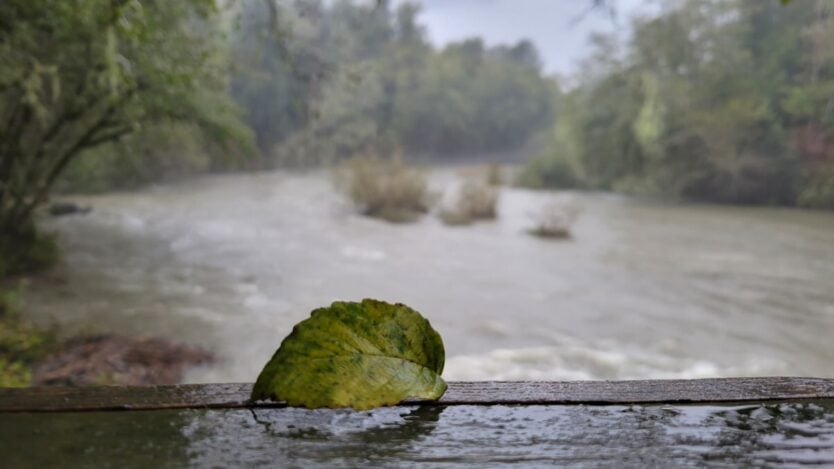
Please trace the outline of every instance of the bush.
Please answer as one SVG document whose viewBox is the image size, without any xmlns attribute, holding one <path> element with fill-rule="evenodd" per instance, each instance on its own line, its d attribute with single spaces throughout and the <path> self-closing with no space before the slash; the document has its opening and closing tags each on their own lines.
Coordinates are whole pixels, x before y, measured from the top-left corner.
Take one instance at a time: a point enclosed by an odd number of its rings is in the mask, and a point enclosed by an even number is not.
<svg viewBox="0 0 834 469">
<path fill-rule="evenodd" d="M 473 223 L 474 219 L 470 217 L 465 214 L 453 209 L 444 209 L 437 213 L 439 219 L 446 225 L 451 226 L 460 226 L 469 225 Z"/>
<path fill-rule="evenodd" d="M 108 144 L 82 153 L 70 164 L 55 188 L 60 192 L 95 193 L 124 189 L 134 189 L 151 183 L 177 179 L 214 170 L 239 167 L 244 164 L 245 158 L 243 151 L 236 148 L 221 148 L 208 139 L 197 126 L 174 122 L 163 124 L 151 125 L 114 143 Z"/>
<path fill-rule="evenodd" d="M 468 180 L 461 186 L 456 204 L 452 208 L 442 210 L 439 214 L 440 219 L 447 225 L 463 225 L 470 224 L 478 220 L 493 219 L 497 217 L 497 205 L 499 194 L 499 190 L 484 183 Z"/>
<path fill-rule="evenodd" d="M 20 315 L 20 308 L 19 297 L 16 293 L 7 291 L 0 291 L 0 387 L 24 387 L 30 384 L 32 375 L 31 370 L 32 364 L 44 355 L 52 342 L 52 334 L 44 334 L 23 320 Z"/>
<path fill-rule="evenodd" d="M 373 153 L 368 153 L 353 158 L 347 162 L 340 181 L 343 188 L 362 214 L 396 223 L 413 221 L 429 209 L 429 196 L 427 180 L 421 172 L 409 166 L 404 162 L 400 153 L 395 153 L 391 159 L 384 159 Z"/>
<path fill-rule="evenodd" d="M 467 181 L 461 188 L 458 203 L 458 210 L 468 215 L 474 219 L 493 219 L 497 217 L 497 212 L 496 208 L 498 199 L 499 191 L 496 189 L 480 183 L 472 181 Z"/>
<path fill-rule="evenodd" d="M 20 362 L 9 362 L 0 355 L 0 388 L 15 388 L 26 387 L 30 385 L 32 377 L 31 369 L 22 363 Z"/>
<path fill-rule="evenodd" d="M 487 184 L 493 186 L 498 186 L 502 185 L 504 180 L 503 175 L 502 169 L 500 165 L 496 163 L 493 163 L 487 166 L 486 181 Z"/>
<path fill-rule="evenodd" d="M 58 248 L 54 236 L 38 232 L 32 224 L 14 231 L 0 232 L 0 279 L 4 276 L 26 274 L 44 270 L 56 263 L 59 258 Z"/>
<path fill-rule="evenodd" d="M 821 209 L 834 209 L 834 166 L 830 169 L 819 171 L 815 174 L 810 174 L 806 176 L 807 182 L 799 193 L 797 204 L 802 207 Z"/>
<path fill-rule="evenodd" d="M 581 188 L 585 186 L 577 170 L 571 162 L 557 154 L 550 154 L 537 157 L 529 161 L 524 167 L 518 176 L 516 183 L 521 186 L 535 189 L 556 188 L 560 189 Z"/>
<path fill-rule="evenodd" d="M 541 238 L 558 239 L 568 239 L 572 237 L 571 227 L 577 218 L 579 211 L 577 206 L 567 203 L 552 202 L 544 206 L 537 218 L 535 227 L 529 230 L 530 234 Z"/>
</svg>

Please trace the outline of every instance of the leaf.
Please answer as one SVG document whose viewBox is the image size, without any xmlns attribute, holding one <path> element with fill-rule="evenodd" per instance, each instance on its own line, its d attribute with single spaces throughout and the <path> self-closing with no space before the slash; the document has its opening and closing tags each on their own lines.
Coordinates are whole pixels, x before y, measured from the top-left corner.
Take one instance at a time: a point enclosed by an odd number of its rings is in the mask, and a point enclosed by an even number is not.
<svg viewBox="0 0 834 469">
<path fill-rule="evenodd" d="M 286 401 L 288 405 L 312 408 L 328 408 L 350 407 L 359 410 L 394 404 L 410 399 L 434 400 L 442 396 L 448 386 L 440 376 L 444 365 L 445 353 L 441 337 L 420 314 L 407 306 L 368 299 L 361 302 L 335 302 L 329 307 L 314 310 L 309 318 L 296 325 L 261 372 L 253 389 L 252 400 L 271 400 Z"/>
</svg>

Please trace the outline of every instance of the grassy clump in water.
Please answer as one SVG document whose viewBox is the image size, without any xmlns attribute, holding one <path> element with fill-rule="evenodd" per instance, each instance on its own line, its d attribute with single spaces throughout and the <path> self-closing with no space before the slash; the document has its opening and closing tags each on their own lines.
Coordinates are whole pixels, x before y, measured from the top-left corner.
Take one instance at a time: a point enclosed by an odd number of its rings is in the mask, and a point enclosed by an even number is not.
<svg viewBox="0 0 834 469">
<path fill-rule="evenodd" d="M 0 291 L 0 387 L 25 387 L 30 385 L 32 377 L 31 367 L 36 361 L 44 356 L 53 340 L 50 334 L 43 333 L 22 319 L 20 302 L 18 293 L 11 291 Z"/>
<path fill-rule="evenodd" d="M 496 163 L 492 163 L 487 166 L 486 173 L 486 181 L 488 185 L 493 186 L 501 186 L 504 182 L 504 177 L 502 169 L 500 165 Z"/>
<path fill-rule="evenodd" d="M 484 220 L 495 219 L 497 216 L 497 205 L 499 194 L 499 189 L 488 184 L 470 180 L 461 185 L 456 204 L 450 208 L 442 210 L 439 214 L 440 219 L 447 225 L 465 225 L 470 224 L 478 220 Z"/>
<path fill-rule="evenodd" d="M 529 230 L 530 234 L 537 237 L 551 239 L 570 239 L 572 236 L 572 227 L 579 213 L 579 209 L 575 205 L 567 203 L 558 203 L 554 202 L 544 206 L 538 216 L 535 226 Z"/>
<path fill-rule="evenodd" d="M 426 177 L 418 170 L 406 164 L 399 152 L 390 158 L 383 158 L 374 153 L 367 153 L 353 158 L 346 163 L 340 182 L 346 192 L 362 214 L 391 222 L 398 223 L 414 221 L 429 209 L 429 192 Z"/>
</svg>

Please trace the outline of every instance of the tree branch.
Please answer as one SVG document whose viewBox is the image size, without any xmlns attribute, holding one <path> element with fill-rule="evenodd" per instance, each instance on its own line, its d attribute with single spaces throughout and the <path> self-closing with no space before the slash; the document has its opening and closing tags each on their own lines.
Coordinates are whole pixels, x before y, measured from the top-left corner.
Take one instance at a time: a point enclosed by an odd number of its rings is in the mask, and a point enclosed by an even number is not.
<svg viewBox="0 0 834 469">
<path fill-rule="evenodd" d="M 85 148 L 91 148 L 106 143 L 118 140 L 119 138 L 132 132 L 134 128 L 128 125 L 124 125 L 108 132 L 94 137 L 90 139 Z"/>
<path fill-rule="evenodd" d="M 116 100 L 111 102 L 93 125 L 72 145 L 58 158 L 56 164 L 48 171 L 47 175 L 38 186 L 36 190 L 31 191 L 34 195 L 22 208 L 10 217 L 12 223 L 23 223 L 31 216 L 35 208 L 45 201 L 50 190 L 59 176 L 74 157 L 82 150 L 103 142 L 101 132 L 106 131 L 113 125 L 111 119 L 120 106 L 134 94 L 137 89 L 134 88 Z M 116 132 L 110 132 L 111 137 Z M 126 128 L 125 132 L 130 132 Z"/>
</svg>

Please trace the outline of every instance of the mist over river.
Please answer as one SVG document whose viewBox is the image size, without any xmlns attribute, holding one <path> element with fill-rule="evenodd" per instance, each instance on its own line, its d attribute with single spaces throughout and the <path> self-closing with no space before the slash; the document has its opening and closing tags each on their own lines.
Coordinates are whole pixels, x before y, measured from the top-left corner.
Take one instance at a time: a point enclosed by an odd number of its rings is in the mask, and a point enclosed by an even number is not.
<svg viewBox="0 0 834 469">
<path fill-rule="evenodd" d="M 498 220 L 462 227 L 448 227 L 431 214 L 412 224 L 392 224 L 359 216 L 324 171 L 303 174 L 282 172 L 211 177 L 134 192 L 71 198 L 94 209 L 91 214 L 47 220 L 46 227 L 58 232 L 65 260 L 50 279 L 28 286 L 25 305 L 37 323 L 59 322 L 64 332 L 104 332 L 160 336 L 203 346 L 219 355 L 218 364 L 190 371 L 187 382 L 252 381 L 290 329 L 313 309 L 336 300 L 357 300 L 368 297 L 409 304 L 427 317 L 445 340 L 448 380 L 692 378 L 721 376 L 798 375 L 834 377 L 834 213 L 787 209 L 666 204 L 601 194 L 539 192 L 502 187 Z M 570 241 L 550 241 L 528 236 L 536 212 L 553 200 L 568 200 L 581 210 Z M 432 172 L 431 186 L 439 191 L 458 182 L 458 170 L 445 169 Z"/>
</svg>

